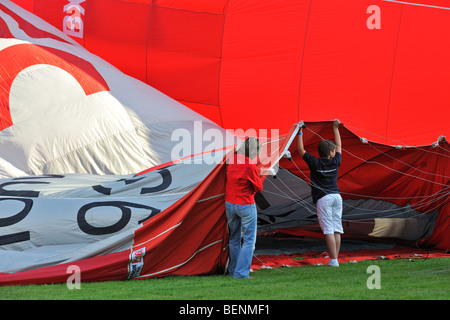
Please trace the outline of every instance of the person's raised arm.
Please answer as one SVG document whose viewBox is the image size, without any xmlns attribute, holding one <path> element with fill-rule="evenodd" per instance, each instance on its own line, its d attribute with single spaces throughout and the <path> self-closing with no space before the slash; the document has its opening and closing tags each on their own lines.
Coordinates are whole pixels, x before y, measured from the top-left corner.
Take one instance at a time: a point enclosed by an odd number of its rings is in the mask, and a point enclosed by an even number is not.
<svg viewBox="0 0 450 320">
<path fill-rule="evenodd" d="M 305 148 L 304 150 L 303 139 L 303 135 L 302 128 L 304 124 L 303 125 L 303 121 L 299 121 L 301 122 L 297 124 L 299 127 L 297 143 L 298 151 L 303 159 L 303 156 L 306 152 Z"/>
<path fill-rule="evenodd" d="M 335 119 L 333 123 L 333 129 L 335 138 L 336 148 L 336 152 L 342 153 L 342 144 L 339 129 L 339 125 L 342 123 L 337 119 Z"/>
</svg>

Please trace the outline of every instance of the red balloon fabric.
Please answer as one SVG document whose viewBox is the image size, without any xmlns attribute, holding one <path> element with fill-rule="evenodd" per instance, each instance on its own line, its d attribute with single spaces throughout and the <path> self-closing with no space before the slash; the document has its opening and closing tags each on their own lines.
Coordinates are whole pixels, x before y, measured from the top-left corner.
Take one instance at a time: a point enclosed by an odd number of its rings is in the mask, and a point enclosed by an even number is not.
<svg viewBox="0 0 450 320">
<path fill-rule="evenodd" d="M 450 7 L 447 0 L 417 0 L 405 1 L 383 0 L 293 0 L 271 1 L 248 0 L 42 0 L 13 0 L 17 3 L 70 35 L 82 45 L 128 74 L 145 82 L 228 129 L 279 128 L 285 134 L 294 122 L 331 120 L 337 117 L 357 134 L 372 141 L 393 145 L 428 145 L 437 140 L 438 136 L 448 134 L 448 103 L 450 99 L 450 61 L 447 56 L 450 45 L 445 39 L 450 28 Z"/>
</svg>

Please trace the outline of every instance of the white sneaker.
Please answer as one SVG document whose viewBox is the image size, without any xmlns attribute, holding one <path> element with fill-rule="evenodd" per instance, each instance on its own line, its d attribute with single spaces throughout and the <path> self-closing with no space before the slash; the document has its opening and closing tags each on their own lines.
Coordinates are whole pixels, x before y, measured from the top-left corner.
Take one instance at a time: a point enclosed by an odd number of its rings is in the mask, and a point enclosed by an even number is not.
<svg viewBox="0 0 450 320">
<path fill-rule="evenodd" d="M 339 264 L 337 259 L 330 259 L 330 260 L 327 265 L 330 266 L 335 267 L 339 267 Z"/>
</svg>

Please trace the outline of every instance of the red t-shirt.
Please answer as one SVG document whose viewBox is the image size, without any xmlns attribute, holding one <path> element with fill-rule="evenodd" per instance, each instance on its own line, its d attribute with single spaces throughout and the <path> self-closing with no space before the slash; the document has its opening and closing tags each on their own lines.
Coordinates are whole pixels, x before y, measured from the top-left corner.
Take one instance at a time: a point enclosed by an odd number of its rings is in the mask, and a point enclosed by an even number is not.
<svg viewBox="0 0 450 320">
<path fill-rule="evenodd" d="M 246 205 L 255 203 L 254 197 L 255 193 L 263 191 L 263 186 L 259 172 L 255 164 L 248 158 L 241 154 L 234 154 L 233 158 L 228 160 L 227 169 L 227 177 L 226 188 L 225 201 L 236 204 Z"/>
</svg>

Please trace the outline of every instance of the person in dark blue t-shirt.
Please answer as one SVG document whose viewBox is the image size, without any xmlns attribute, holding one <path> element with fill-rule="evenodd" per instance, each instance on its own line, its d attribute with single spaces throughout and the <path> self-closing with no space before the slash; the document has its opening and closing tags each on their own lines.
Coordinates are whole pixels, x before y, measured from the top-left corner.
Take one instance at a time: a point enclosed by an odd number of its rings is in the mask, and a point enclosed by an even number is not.
<svg viewBox="0 0 450 320">
<path fill-rule="evenodd" d="M 333 130 L 335 138 L 335 142 L 328 140 L 322 140 L 319 144 L 318 149 L 320 158 L 315 157 L 310 154 L 304 149 L 302 128 L 303 122 L 299 122 L 298 143 L 298 151 L 310 169 L 311 183 L 311 190 L 313 202 L 317 204 L 317 213 L 320 226 L 324 234 L 330 257 L 329 266 L 340 266 L 337 259 L 339 253 L 341 241 L 341 234 L 343 233 L 342 222 L 342 201 L 339 188 L 337 184 L 338 171 L 341 161 L 342 144 L 339 131 L 340 121 L 336 119 L 333 123 Z"/>
</svg>

